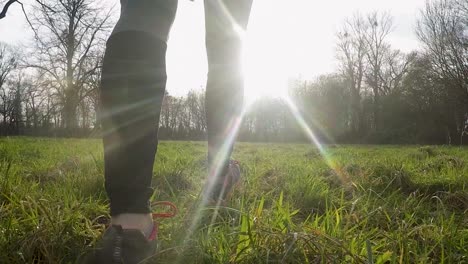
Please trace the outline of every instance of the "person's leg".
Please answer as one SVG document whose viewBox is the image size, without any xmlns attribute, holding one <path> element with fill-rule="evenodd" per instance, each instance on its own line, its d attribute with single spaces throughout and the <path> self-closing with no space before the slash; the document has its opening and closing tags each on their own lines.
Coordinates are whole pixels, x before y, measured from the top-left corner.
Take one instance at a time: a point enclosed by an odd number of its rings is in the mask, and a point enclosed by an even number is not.
<svg viewBox="0 0 468 264">
<path fill-rule="evenodd" d="M 228 174 L 229 161 L 240 120 L 243 104 L 243 79 L 241 71 L 242 31 L 246 30 L 251 10 L 252 0 L 205 0 L 206 45 L 209 70 L 206 91 L 206 105 L 208 144 L 208 157 L 210 172 L 208 185 L 218 185 L 224 175 Z M 217 198 L 218 193 L 211 194 Z"/>
<path fill-rule="evenodd" d="M 130 229 L 139 229 L 146 233 L 152 229 L 152 221 L 149 204 L 149 200 L 153 192 L 151 184 L 153 166 L 157 145 L 157 135 L 160 110 L 164 94 L 166 81 L 166 67 L 165 63 L 166 43 L 170 28 L 173 22 L 177 5 L 177 0 L 121 0 L 122 8 L 121 17 L 108 41 L 103 63 L 102 78 L 100 90 L 103 132 L 105 170 L 105 186 L 110 202 L 111 223 Z"/>
</svg>

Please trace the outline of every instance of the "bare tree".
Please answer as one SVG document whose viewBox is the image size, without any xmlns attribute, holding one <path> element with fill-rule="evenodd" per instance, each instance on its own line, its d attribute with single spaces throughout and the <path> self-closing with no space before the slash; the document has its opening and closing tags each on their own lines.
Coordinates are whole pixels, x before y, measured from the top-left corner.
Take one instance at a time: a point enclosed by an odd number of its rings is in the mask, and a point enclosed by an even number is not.
<svg viewBox="0 0 468 264">
<path fill-rule="evenodd" d="M 11 47 L 4 43 L 0 42 L 0 88 L 3 88 L 6 83 L 8 77 L 12 74 L 13 70 L 17 68 L 18 64 L 18 53 Z"/>
<path fill-rule="evenodd" d="M 197 133 L 201 133 L 201 132 L 205 131 L 206 127 L 205 100 L 205 94 L 203 90 L 199 92 L 192 90 L 186 95 L 187 110 L 190 114 L 192 123 L 191 125 L 193 130 Z"/>
<path fill-rule="evenodd" d="M 91 115 L 87 118 L 94 120 L 93 128 L 96 130 L 100 129 L 101 125 L 101 115 L 99 89 L 101 78 L 102 68 L 98 68 L 90 77 L 89 80 L 83 90 L 80 97 L 82 101 L 88 103 L 89 110 L 88 114 Z M 103 56 L 97 56 L 96 59 L 100 61 L 97 62 L 100 66 L 102 63 Z"/>
<path fill-rule="evenodd" d="M 405 54 L 399 50 L 389 50 L 385 54 L 383 63 L 380 71 L 379 72 L 379 77 L 381 85 L 381 91 L 382 95 L 388 95 L 391 93 L 400 91 L 402 87 L 402 83 L 404 76 L 407 72 L 410 63 L 414 60 L 416 56 L 415 52 L 409 54 Z"/>
<path fill-rule="evenodd" d="M 465 119 L 468 112 L 468 40 L 467 36 L 468 28 L 468 0 L 441 0 L 437 1 L 429 0 L 422 11 L 420 20 L 418 21 L 416 33 L 430 57 L 436 71 L 445 84 L 444 86 L 447 91 L 450 109 L 454 120 L 448 124 L 449 136 L 452 142 L 457 142 L 463 132 L 465 123 Z"/>
<path fill-rule="evenodd" d="M 50 81 L 50 86 L 55 92 L 62 106 L 62 122 L 64 127 L 71 131 L 78 126 L 78 108 L 82 102 L 92 90 L 85 91 L 86 88 L 95 89 L 95 85 L 86 85 L 94 81 L 93 77 L 100 66 L 100 59 L 106 33 L 110 28 L 110 10 L 103 12 L 103 8 L 98 6 L 92 0 L 49 0 L 46 6 L 38 3 L 30 14 L 30 21 L 35 37 L 35 44 L 34 51 L 26 63 L 30 67 L 40 69 Z"/>
<path fill-rule="evenodd" d="M 6 17 L 9 7 L 14 3 L 16 3 L 20 4 L 22 8 L 25 15 L 26 15 L 25 9 L 24 8 L 23 3 L 17 0 L 8 0 L 4 5 L 0 12 L 0 19 L 2 19 L 5 17 Z M 42 7 L 47 8 L 51 11 L 53 12 L 53 11 L 47 4 L 46 5 L 44 0 L 34 0 L 34 2 Z"/>
<path fill-rule="evenodd" d="M 32 128 L 37 129 L 39 125 L 40 113 L 41 107 L 46 98 L 43 94 L 38 85 L 31 82 L 25 85 L 25 101 L 27 122 L 27 126 L 30 126 L 32 121 Z"/>
<path fill-rule="evenodd" d="M 386 39 L 393 29 L 393 25 L 392 18 L 389 13 L 383 13 L 373 12 L 364 16 L 360 14 L 356 14 L 350 19 L 345 20 L 342 28 L 337 34 L 338 41 L 337 50 L 337 57 L 340 63 L 341 72 L 349 86 L 350 96 L 350 127 L 353 133 L 364 130 L 363 109 L 361 99 L 365 88 L 370 88 L 372 95 L 372 126 L 374 130 L 379 130 L 381 121 L 381 97 L 400 85 L 408 64 L 411 57 L 404 54 L 399 51 L 392 50 Z"/>
<path fill-rule="evenodd" d="M 364 19 L 358 13 L 350 19 L 345 20 L 343 27 L 337 34 L 337 57 L 340 64 L 340 71 L 345 78 L 349 88 L 350 95 L 350 127 L 353 132 L 356 133 L 362 129 L 362 119 L 361 96 L 364 73 L 365 73 L 365 58 L 367 51 L 367 46 L 365 39 L 366 25 Z"/>
<path fill-rule="evenodd" d="M 2 115 L 1 126 L 4 129 L 1 129 L 4 134 L 6 134 L 7 128 L 12 120 L 12 114 L 16 106 L 18 106 L 16 101 L 18 100 L 16 90 L 12 85 L 12 81 L 11 79 L 14 71 L 18 65 L 18 53 L 11 47 L 7 45 L 0 42 L 0 115 Z"/>
<path fill-rule="evenodd" d="M 393 28 L 393 23 L 392 18 L 389 13 L 384 13 L 380 14 L 377 12 L 373 12 L 367 15 L 366 20 L 365 40 L 367 48 L 366 54 L 368 66 L 367 73 L 365 74 L 366 82 L 372 90 L 373 94 L 373 107 L 374 129 L 379 131 L 380 123 L 380 105 L 381 107 L 380 99 L 383 87 L 381 78 L 381 73 L 386 55 L 390 52 L 390 46 L 386 41 L 387 36 L 389 35 Z"/>
</svg>

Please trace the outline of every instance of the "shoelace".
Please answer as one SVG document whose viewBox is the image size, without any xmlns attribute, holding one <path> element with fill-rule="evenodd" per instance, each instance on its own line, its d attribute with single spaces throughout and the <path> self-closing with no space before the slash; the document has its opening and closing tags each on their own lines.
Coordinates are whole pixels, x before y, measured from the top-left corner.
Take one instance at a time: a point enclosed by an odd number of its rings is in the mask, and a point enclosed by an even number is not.
<svg viewBox="0 0 468 264">
<path fill-rule="evenodd" d="M 151 204 L 152 207 L 161 206 L 169 207 L 171 210 L 166 212 L 158 213 L 152 213 L 152 215 L 153 219 L 162 218 L 171 218 L 175 216 L 178 212 L 176 205 L 170 202 L 166 201 L 156 201 Z M 158 223 L 154 220 L 153 228 L 152 232 L 148 238 L 149 242 L 157 238 L 159 227 L 158 228 Z"/>
<path fill-rule="evenodd" d="M 178 212 L 176 205 L 168 201 L 155 201 L 157 202 L 153 202 L 151 206 L 153 207 L 160 206 L 165 206 L 170 208 L 171 210 L 171 211 L 160 213 L 152 213 L 153 218 L 171 218 L 175 216 Z"/>
</svg>

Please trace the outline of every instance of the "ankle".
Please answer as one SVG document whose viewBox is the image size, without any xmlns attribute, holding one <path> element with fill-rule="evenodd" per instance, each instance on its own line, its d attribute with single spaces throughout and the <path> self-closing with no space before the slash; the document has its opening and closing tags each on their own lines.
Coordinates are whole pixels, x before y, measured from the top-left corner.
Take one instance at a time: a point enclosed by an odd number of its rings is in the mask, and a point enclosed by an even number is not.
<svg viewBox="0 0 468 264">
<path fill-rule="evenodd" d="M 123 213 L 125 214 L 121 214 L 114 216 L 112 216 L 111 220 L 111 224 L 114 225 L 118 225 L 122 226 L 123 229 L 136 229 L 142 231 L 147 237 L 151 234 L 153 227 L 153 222 L 152 215 L 150 214 L 141 214 L 127 213 Z"/>
</svg>

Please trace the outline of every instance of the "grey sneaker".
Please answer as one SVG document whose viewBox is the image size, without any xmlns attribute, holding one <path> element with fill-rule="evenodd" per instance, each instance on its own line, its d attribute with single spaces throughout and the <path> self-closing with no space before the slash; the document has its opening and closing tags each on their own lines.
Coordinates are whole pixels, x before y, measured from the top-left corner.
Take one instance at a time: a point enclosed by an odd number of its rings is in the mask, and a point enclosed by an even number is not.
<svg viewBox="0 0 468 264">
<path fill-rule="evenodd" d="M 107 229 L 102 238 L 99 244 L 91 256 L 88 257 L 87 263 L 101 263 L 105 264 L 110 263 L 115 264 L 119 263 L 132 264 L 141 263 L 155 254 L 157 247 L 157 226 L 155 223 L 151 238 L 147 238 L 140 230 L 130 229 L 124 229 L 120 226 L 112 226 Z"/>
<path fill-rule="evenodd" d="M 240 180 L 240 169 L 239 162 L 234 160 L 229 161 L 228 169 L 226 174 L 220 177 L 214 185 L 213 188 L 209 194 L 209 204 L 224 204 L 230 197 L 234 188 L 236 187 Z"/>
<path fill-rule="evenodd" d="M 157 248 L 158 226 L 157 222 L 154 222 L 153 229 L 149 237 L 146 237 L 144 233 L 139 230 L 133 229 L 124 229 L 119 225 L 111 225 L 105 232 L 101 240 L 97 246 L 84 262 L 90 264 L 131 264 L 144 263 L 152 257 L 156 252 Z M 154 219 L 159 218 L 167 218 L 174 217 L 177 213 L 177 209 L 175 205 L 169 202 L 154 202 L 152 206 L 161 205 L 169 207 L 173 210 L 169 212 L 152 214 Z"/>
</svg>

